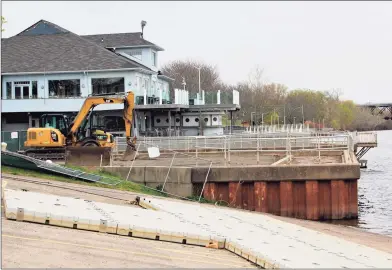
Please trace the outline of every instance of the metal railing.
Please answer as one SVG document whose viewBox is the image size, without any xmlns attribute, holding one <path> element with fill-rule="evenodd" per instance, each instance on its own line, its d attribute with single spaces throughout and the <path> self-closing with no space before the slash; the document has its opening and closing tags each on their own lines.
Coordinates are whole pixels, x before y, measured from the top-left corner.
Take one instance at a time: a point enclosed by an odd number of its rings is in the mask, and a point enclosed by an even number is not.
<svg viewBox="0 0 392 270">
<path fill-rule="evenodd" d="M 220 136 L 193 136 L 171 137 L 149 137 L 139 138 L 136 145 L 140 152 L 147 152 L 149 147 L 157 147 L 161 150 L 188 152 L 194 152 L 197 158 L 199 154 L 206 153 L 223 153 L 225 160 L 230 161 L 230 153 L 244 153 L 251 152 L 256 153 L 258 157 L 259 154 L 271 152 L 281 152 L 291 156 L 293 152 L 300 151 L 318 151 L 320 156 L 322 151 L 341 150 L 347 150 L 352 151 L 353 147 L 353 140 L 349 133 L 333 134 L 323 134 L 319 133 L 310 135 L 298 136 L 294 136 L 289 133 L 283 133 L 272 136 L 261 136 L 257 134 L 232 135 Z M 116 146 L 113 153 L 120 153 L 126 150 L 126 137 L 115 137 Z"/>
<path fill-rule="evenodd" d="M 351 134 L 353 138 L 354 142 L 354 144 L 377 144 L 377 132 L 367 131 L 365 132 L 352 132 Z"/>
</svg>

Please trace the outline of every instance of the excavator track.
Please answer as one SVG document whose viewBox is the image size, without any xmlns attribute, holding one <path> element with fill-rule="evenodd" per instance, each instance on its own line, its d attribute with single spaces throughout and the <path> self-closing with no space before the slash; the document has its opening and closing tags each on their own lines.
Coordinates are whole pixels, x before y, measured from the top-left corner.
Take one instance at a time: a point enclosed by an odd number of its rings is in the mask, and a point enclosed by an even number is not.
<svg viewBox="0 0 392 270">
<path fill-rule="evenodd" d="M 18 153 L 29 156 L 30 157 L 41 160 L 64 160 L 65 158 L 65 149 L 63 148 L 55 148 L 51 149 L 29 149 L 22 151 L 18 151 Z"/>
</svg>

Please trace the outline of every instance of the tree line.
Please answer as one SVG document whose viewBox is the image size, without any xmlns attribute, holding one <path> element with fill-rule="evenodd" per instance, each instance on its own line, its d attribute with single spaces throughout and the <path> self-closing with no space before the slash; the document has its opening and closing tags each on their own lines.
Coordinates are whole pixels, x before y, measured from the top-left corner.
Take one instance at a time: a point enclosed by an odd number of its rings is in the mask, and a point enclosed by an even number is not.
<svg viewBox="0 0 392 270">
<path fill-rule="evenodd" d="M 184 83 L 191 96 L 195 97 L 199 89 L 199 68 L 201 89 L 213 96 L 219 90 L 223 93 L 231 93 L 233 89 L 239 91 L 240 97 L 241 110 L 233 114 L 233 118 L 238 122 L 246 122 L 250 124 L 284 124 L 305 123 L 313 127 L 327 127 L 339 130 L 363 130 L 392 129 L 392 120 L 385 120 L 383 115 L 373 115 L 369 109 L 360 107 L 351 100 L 341 100 L 342 91 L 335 89 L 326 91 L 310 89 L 297 89 L 289 90 L 287 86 L 282 84 L 264 81 L 263 70 L 256 68 L 249 74 L 248 79 L 234 84 L 228 84 L 222 81 L 216 66 L 192 60 L 178 60 L 167 64 L 162 68 L 161 73 L 174 79 L 171 83 L 171 89 L 177 88 L 183 89 Z"/>
</svg>

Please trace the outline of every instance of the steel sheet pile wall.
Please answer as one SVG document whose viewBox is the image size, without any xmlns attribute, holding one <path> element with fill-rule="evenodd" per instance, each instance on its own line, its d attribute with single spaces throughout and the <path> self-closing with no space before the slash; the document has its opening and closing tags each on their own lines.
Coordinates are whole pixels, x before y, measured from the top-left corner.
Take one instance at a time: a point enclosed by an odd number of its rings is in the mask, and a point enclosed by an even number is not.
<svg viewBox="0 0 392 270">
<path fill-rule="evenodd" d="M 357 180 L 309 180 L 305 181 L 276 181 L 234 182 L 206 183 L 203 195 L 208 200 L 224 202 L 231 207 L 253 211 L 269 213 L 282 216 L 293 217 L 302 219 L 317 220 L 345 219 L 358 218 Z"/>
</svg>

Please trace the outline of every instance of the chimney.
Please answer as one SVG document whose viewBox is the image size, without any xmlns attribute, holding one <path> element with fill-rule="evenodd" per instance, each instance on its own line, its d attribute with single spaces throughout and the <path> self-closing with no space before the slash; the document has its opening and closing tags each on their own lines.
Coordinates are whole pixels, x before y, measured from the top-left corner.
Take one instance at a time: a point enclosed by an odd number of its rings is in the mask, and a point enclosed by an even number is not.
<svg viewBox="0 0 392 270">
<path fill-rule="evenodd" d="M 142 33 L 141 31 L 141 38 L 144 39 L 144 27 L 146 26 L 147 22 L 143 20 L 141 22 Z"/>
</svg>

